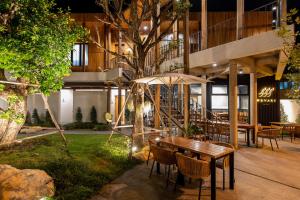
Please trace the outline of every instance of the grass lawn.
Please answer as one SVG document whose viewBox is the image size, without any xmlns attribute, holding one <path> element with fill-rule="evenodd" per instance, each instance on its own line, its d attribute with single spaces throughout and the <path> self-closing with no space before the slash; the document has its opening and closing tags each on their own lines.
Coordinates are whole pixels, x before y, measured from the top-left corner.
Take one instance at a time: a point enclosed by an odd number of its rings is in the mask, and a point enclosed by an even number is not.
<svg viewBox="0 0 300 200">
<path fill-rule="evenodd" d="M 8 164 L 21 169 L 28 168 L 45 170 L 48 174 L 54 178 L 56 189 L 55 199 L 75 200 L 87 199 L 101 188 L 101 186 L 107 183 L 138 163 L 138 161 L 127 159 L 128 154 L 127 139 L 123 136 L 115 135 L 110 144 L 106 143 L 108 135 L 92 135 L 66 135 L 68 142 L 67 148 L 64 147 L 62 140 L 59 135 L 53 135 L 27 141 L 20 145 L 12 149 L 1 151 L 0 156 L 0 164 Z"/>
</svg>

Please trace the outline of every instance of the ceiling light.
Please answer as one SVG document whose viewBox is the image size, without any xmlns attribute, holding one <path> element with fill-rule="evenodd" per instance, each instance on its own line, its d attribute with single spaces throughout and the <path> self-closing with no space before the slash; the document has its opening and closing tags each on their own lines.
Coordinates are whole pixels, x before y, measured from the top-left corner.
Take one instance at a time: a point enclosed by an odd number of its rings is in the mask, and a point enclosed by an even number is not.
<svg viewBox="0 0 300 200">
<path fill-rule="evenodd" d="M 276 23 L 276 22 L 275 18 L 273 21 L 272 19 L 272 23 Z"/>
<path fill-rule="evenodd" d="M 144 26 L 143 29 L 145 31 L 149 30 L 148 29 L 148 26 Z"/>
<path fill-rule="evenodd" d="M 217 63 L 213 63 L 212 65 L 213 67 L 217 67 Z"/>
<path fill-rule="evenodd" d="M 136 152 L 137 151 L 137 147 L 135 146 L 132 147 L 132 152 Z"/>
<path fill-rule="evenodd" d="M 243 70 L 241 68 L 239 71 L 239 74 L 243 74 Z"/>
<path fill-rule="evenodd" d="M 273 6 L 272 9 L 274 11 L 278 8 L 275 6 Z"/>
</svg>

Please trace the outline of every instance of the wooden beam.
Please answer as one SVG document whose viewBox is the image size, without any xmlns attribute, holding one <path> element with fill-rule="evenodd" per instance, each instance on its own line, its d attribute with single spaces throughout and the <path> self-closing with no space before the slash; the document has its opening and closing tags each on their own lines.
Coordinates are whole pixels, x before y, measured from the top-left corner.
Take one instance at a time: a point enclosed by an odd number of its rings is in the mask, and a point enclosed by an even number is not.
<svg viewBox="0 0 300 200">
<path fill-rule="evenodd" d="M 257 66 L 257 70 L 256 71 L 263 74 L 267 76 L 271 76 L 274 75 L 273 69 L 267 66 L 263 65 L 259 66 Z"/>
<path fill-rule="evenodd" d="M 277 66 L 277 72 L 276 70 L 275 80 L 279 80 L 281 79 L 285 68 L 288 61 L 288 58 L 285 53 L 281 50 L 279 54 L 279 60 Z"/>
</svg>

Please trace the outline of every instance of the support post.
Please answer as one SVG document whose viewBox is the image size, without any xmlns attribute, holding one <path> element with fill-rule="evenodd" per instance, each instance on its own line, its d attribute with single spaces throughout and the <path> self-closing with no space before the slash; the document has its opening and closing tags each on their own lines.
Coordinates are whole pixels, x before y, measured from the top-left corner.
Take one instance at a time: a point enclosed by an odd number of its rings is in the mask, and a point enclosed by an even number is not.
<svg viewBox="0 0 300 200">
<path fill-rule="evenodd" d="M 208 45 L 207 44 L 208 40 L 207 42 L 207 0 L 201 0 L 201 8 L 202 6 L 201 15 L 201 50 L 202 50 L 206 49 Z"/>
<path fill-rule="evenodd" d="M 111 28 L 110 24 L 104 24 L 104 28 L 105 36 L 104 45 L 105 49 L 110 50 L 111 50 Z M 106 51 L 104 53 L 104 69 L 110 69 L 110 53 Z"/>
<path fill-rule="evenodd" d="M 255 72 L 251 73 L 250 74 L 250 123 L 255 126 L 255 131 L 251 134 L 254 134 L 254 141 L 256 141 L 257 131 L 257 125 L 258 121 L 257 116 L 257 76 Z"/>
<path fill-rule="evenodd" d="M 202 83 L 201 86 L 201 106 L 202 114 L 201 112 L 202 119 L 206 119 L 207 117 L 207 111 L 206 113 L 207 107 L 206 101 L 207 97 L 207 87 L 206 83 Z M 206 75 L 202 75 L 202 78 L 205 79 L 206 79 Z"/>
<path fill-rule="evenodd" d="M 160 85 L 156 85 L 155 88 L 155 102 L 154 102 L 157 109 L 154 110 L 155 115 L 154 118 L 154 127 L 158 129 L 160 128 L 160 98 L 161 90 Z M 155 62 L 160 59 L 160 45 L 158 42 L 155 46 Z M 160 68 L 159 63 L 156 63 L 155 68 L 155 73 L 158 74 L 160 73 Z M 156 30 L 155 40 L 159 37 L 160 33 L 160 25 Z M 157 7 L 157 15 L 161 14 L 160 13 L 160 5 L 158 2 Z M 152 27 L 152 24 L 151 25 Z"/>
<path fill-rule="evenodd" d="M 189 74 L 189 55 L 190 51 L 189 32 L 189 9 L 187 9 L 183 17 L 184 36 L 184 53 L 183 57 L 184 63 L 184 74 Z M 190 92 L 189 85 L 184 85 L 184 126 L 185 130 L 187 130 L 189 125 L 190 114 L 189 109 L 190 111 L 190 101 L 189 103 L 190 97 Z M 185 0 L 187 4 L 188 2 L 189 4 L 189 0 Z"/>
<path fill-rule="evenodd" d="M 287 0 L 278 0 L 278 5 L 280 5 L 276 8 L 278 9 L 277 12 L 279 12 L 279 18 L 277 20 L 277 24 L 281 26 L 281 25 L 285 25 L 286 24 L 287 10 Z"/>
<path fill-rule="evenodd" d="M 229 76 L 229 95 L 230 97 L 229 102 L 229 106 L 230 126 L 230 140 L 232 145 L 237 149 L 238 147 L 238 136 L 237 127 L 238 123 L 237 96 L 237 64 L 235 63 L 230 63 Z"/>
<path fill-rule="evenodd" d="M 156 85 L 155 88 L 155 106 L 156 108 L 154 112 L 155 112 L 154 123 L 154 127 L 157 129 L 161 128 L 160 127 L 160 89 L 161 91 L 160 85 Z"/>
<path fill-rule="evenodd" d="M 236 39 L 238 40 L 242 38 L 243 36 L 244 17 L 244 0 L 237 0 L 237 13 L 236 20 L 237 18 L 236 24 L 237 22 L 236 27 Z"/>
</svg>

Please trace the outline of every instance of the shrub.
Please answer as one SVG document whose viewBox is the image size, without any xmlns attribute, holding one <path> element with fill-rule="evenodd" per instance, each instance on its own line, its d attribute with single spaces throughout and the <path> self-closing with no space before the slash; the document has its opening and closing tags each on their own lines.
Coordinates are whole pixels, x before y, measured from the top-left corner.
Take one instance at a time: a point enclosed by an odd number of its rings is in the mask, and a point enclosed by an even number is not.
<svg viewBox="0 0 300 200">
<path fill-rule="evenodd" d="M 76 122 L 82 122 L 82 114 L 81 109 L 79 106 L 77 109 L 76 118 Z"/>
<path fill-rule="evenodd" d="M 54 123 L 53 123 L 52 119 L 48 110 L 46 110 L 45 116 L 45 120 L 44 124 L 45 126 L 54 127 Z"/>
<path fill-rule="evenodd" d="M 106 131 L 110 130 L 110 126 L 106 124 L 97 124 L 94 126 L 94 130 L 97 131 Z"/>
<path fill-rule="evenodd" d="M 96 124 L 94 124 L 90 122 L 73 122 L 75 123 L 71 123 L 64 125 L 64 129 L 66 130 L 79 129 L 93 129 L 95 125 Z"/>
<path fill-rule="evenodd" d="M 32 124 L 35 125 L 41 125 L 41 121 L 37 110 L 36 107 L 33 111 L 32 118 Z"/>
<path fill-rule="evenodd" d="M 31 119 L 31 115 L 29 111 L 27 111 L 26 116 L 25 125 L 31 125 L 32 123 Z"/>
<path fill-rule="evenodd" d="M 90 119 L 92 123 L 97 123 L 97 112 L 95 106 L 92 106 L 92 108 L 90 114 Z"/>
</svg>

